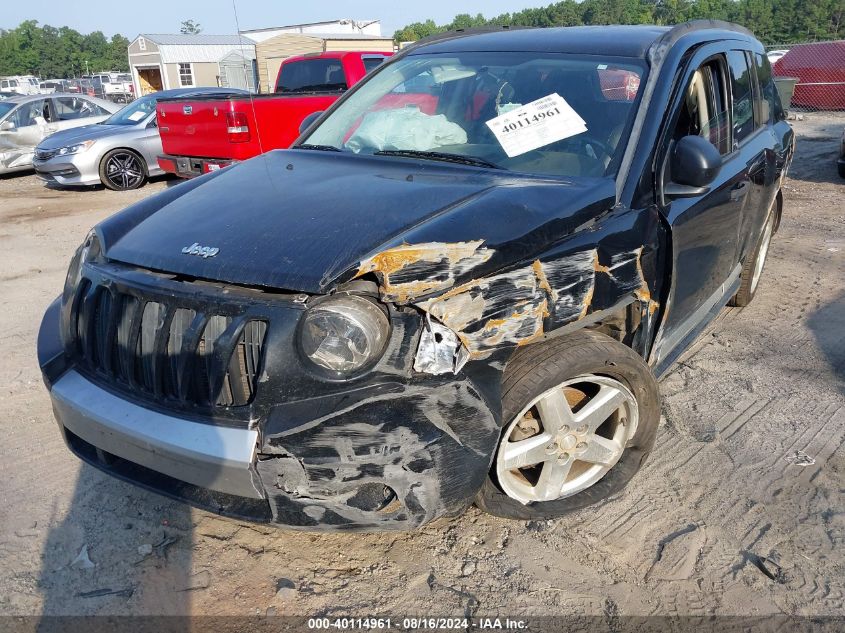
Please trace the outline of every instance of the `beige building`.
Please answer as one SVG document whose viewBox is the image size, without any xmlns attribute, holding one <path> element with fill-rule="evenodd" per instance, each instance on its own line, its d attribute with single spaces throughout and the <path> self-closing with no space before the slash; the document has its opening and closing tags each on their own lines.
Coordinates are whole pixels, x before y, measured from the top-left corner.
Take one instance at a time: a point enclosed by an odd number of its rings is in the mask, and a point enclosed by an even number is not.
<svg viewBox="0 0 845 633">
<path fill-rule="evenodd" d="M 247 66 L 246 72 L 254 74 L 255 42 L 247 37 L 235 35 L 142 34 L 135 38 L 128 47 L 129 67 L 133 77 L 136 96 L 163 90 L 186 87 L 227 85 L 226 78 L 221 76 L 228 70 L 228 65 L 221 66 L 221 60 L 232 60 L 231 53 L 236 52 Z"/>
<path fill-rule="evenodd" d="M 281 33 L 257 43 L 255 49 L 257 70 L 261 92 L 273 92 L 280 65 L 288 57 L 310 53 L 319 53 L 329 51 L 359 51 L 388 52 L 394 50 L 393 40 L 389 37 L 359 33 Z"/>
</svg>

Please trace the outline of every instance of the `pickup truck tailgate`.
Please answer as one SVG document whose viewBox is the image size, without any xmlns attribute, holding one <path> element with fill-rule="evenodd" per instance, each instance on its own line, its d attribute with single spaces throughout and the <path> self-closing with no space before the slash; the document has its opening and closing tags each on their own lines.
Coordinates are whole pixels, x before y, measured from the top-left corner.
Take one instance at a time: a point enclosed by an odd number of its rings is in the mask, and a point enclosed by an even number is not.
<svg viewBox="0 0 845 633">
<path fill-rule="evenodd" d="M 231 108 L 231 103 L 228 98 L 215 98 L 199 99 L 195 97 L 187 99 L 161 100 L 157 105 L 159 131 L 165 153 L 173 155 L 183 155 L 214 158 L 221 157 L 221 149 L 225 150 L 229 144 L 229 138 L 227 130 L 227 113 Z"/>
</svg>

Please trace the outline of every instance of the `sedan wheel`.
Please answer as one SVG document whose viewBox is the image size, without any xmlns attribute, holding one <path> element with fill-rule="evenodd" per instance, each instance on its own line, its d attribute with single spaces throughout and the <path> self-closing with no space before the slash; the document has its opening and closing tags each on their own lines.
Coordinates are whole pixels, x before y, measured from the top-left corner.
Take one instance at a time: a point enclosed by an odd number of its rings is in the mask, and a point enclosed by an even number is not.
<svg viewBox="0 0 845 633">
<path fill-rule="evenodd" d="M 143 185 L 146 179 L 146 172 L 142 159 L 132 151 L 119 149 L 108 152 L 101 162 L 100 175 L 102 183 L 110 189 L 119 191 L 135 189 Z"/>
<path fill-rule="evenodd" d="M 601 479 L 620 459 L 628 441 L 636 432 L 638 420 L 637 402 L 632 393 L 618 381 L 604 376 L 584 375 L 565 382 L 545 392 L 532 401 L 514 420 L 503 435 L 497 456 L 496 471 L 499 483 L 505 493 L 521 503 L 544 502 L 565 498 L 581 492 Z"/>
</svg>

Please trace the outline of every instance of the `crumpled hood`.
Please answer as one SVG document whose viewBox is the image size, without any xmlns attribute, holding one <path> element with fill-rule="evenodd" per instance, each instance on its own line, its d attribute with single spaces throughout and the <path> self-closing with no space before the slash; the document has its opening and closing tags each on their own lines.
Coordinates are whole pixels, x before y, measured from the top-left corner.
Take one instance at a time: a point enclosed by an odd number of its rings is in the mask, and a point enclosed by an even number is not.
<svg viewBox="0 0 845 633">
<path fill-rule="evenodd" d="M 38 149 L 45 150 L 54 150 L 59 148 L 88 140 L 95 140 L 129 130 L 134 129 L 134 126 L 92 124 L 60 131 L 50 135 L 39 143 Z"/>
<path fill-rule="evenodd" d="M 99 230 L 107 258 L 152 269 L 230 283 L 262 286 L 311 293 L 325 292 L 334 284 L 354 276 L 361 262 L 385 249 L 403 244 L 472 242 L 480 240 L 496 254 L 472 273 L 478 275 L 530 256 L 613 204 L 614 182 L 610 178 L 569 181 L 533 178 L 513 174 L 434 162 L 419 163 L 405 159 L 357 156 L 308 150 L 274 151 L 234 166 L 175 186 L 135 205 L 101 223 Z"/>
</svg>

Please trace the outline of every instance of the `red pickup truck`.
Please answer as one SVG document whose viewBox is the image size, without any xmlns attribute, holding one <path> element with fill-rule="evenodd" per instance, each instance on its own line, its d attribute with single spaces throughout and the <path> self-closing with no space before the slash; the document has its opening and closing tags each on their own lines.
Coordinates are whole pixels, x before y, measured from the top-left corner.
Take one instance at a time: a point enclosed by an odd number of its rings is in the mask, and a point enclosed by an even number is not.
<svg viewBox="0 0 845 633">
<path fill-rule="evenodd" d="M 165 171 L 184 177 L 193 177 L 252 157 L 273 149 L 287 149 L 298 136 L 301 122 L 308 114 L 327 109 L 346 90 L 383 62 L 393 52 L 325 52 L 288 58 L 281 65 L 273 94 L 233 96 L 222 98 L 218 96 L 163 99 L 157 102 L 157 118 L 164 154 L 158 157 L 158 164 Z"/>
</svg>

